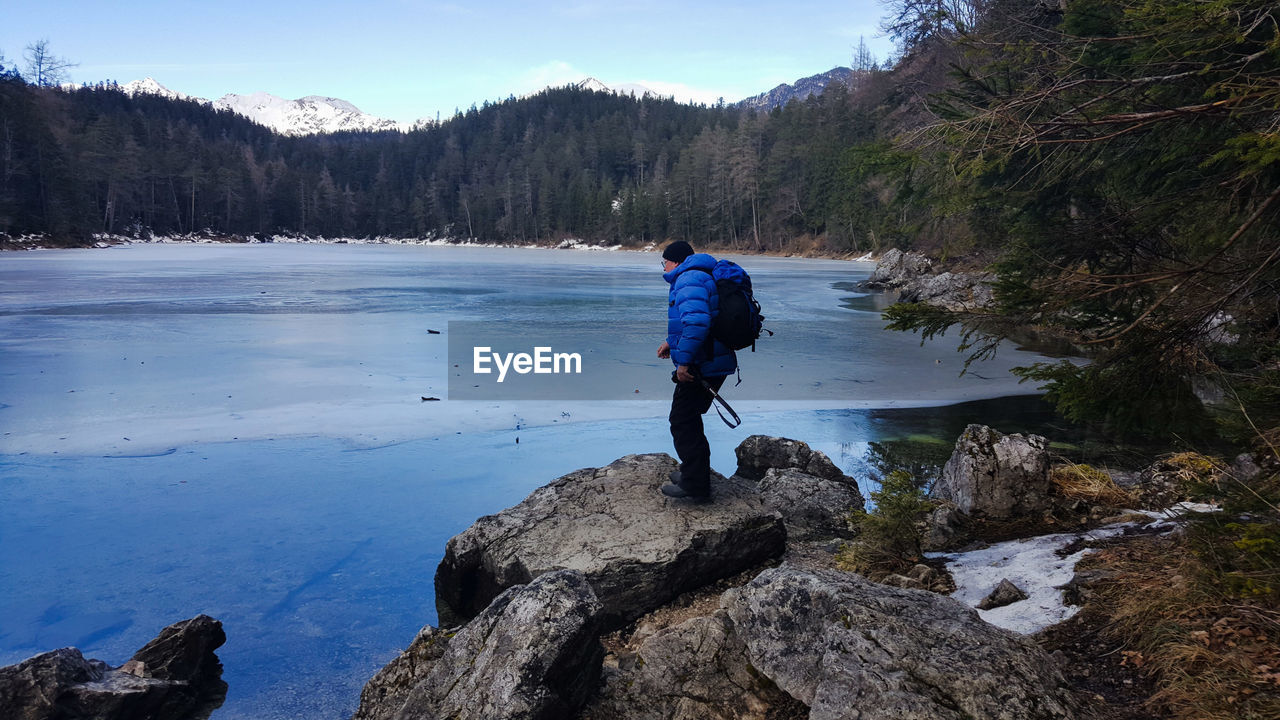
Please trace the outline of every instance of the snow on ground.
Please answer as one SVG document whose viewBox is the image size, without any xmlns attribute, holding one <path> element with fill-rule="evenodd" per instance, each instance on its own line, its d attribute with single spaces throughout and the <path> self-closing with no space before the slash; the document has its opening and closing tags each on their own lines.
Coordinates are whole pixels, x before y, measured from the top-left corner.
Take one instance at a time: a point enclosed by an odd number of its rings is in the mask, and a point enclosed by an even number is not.
<svg viewBox="0 0 1280 720">
<path fill-rule="evenodd" d="M 1073 578 L 1076 564 L 1093 549 L 1084 549 L 1061 558 L 1055 553 L 1078 539 L 1099 540 L 1118 535 L 1138 524 L 1127 521 L 1080 533 L 1065 533 L 1026 538 L 994 544 L 982 549 L 959 553 L 929 553 L 929 557 L 944 557 L 958 588 L 950 596 L 974 608 L 1005 578 L 1028 594 L 1028 599 L 1004 607 L 978 611 L 981 618 L 994 625 L 1027 635 L 1066 620 L 1078 612 L 1080 607 L 1064 605 L 1061 588 Z M 1164 513 L 1147 511 L 1141 512 L 1153 518 L 1157 526 L 1172 528 L 1177 518 L 1190 512 L 1207 512 L 1216 510 L 1215 506 L 1183 503 Z"/>
</svg>

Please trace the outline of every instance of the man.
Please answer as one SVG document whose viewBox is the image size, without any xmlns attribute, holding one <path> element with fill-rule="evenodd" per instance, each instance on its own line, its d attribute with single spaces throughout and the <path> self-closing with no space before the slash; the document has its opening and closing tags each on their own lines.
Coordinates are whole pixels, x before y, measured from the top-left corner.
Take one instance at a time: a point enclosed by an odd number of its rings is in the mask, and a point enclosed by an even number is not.
<svg viewBox="0 0 1280 720">
<path fill-rule="evenodd" d="M 658 347 L 658 358 L 670 358 L 676 367 L 674 378 L 676 382 L 669 419 L 674 445 L 682 466 L 660 490 L 666 495 L 675 498 L 688 498 L 697 502 L 709 502 L 711 498 L 710 479 L 710 447 L 704 433 L 702 416 L 711 406 L 713 395 L 703 384 L 702 379 L 717 392 L 727 376 L 737 369 L 735 352 L 712 337 L 711 328 L 719 309 L 719 300 L 712 272 L 717 260 L 707 254 L 695 253 L 687 241 L 675 241 L 663 250 L 663 277 L 670 284 L 667 339 Z"/>
</svg>

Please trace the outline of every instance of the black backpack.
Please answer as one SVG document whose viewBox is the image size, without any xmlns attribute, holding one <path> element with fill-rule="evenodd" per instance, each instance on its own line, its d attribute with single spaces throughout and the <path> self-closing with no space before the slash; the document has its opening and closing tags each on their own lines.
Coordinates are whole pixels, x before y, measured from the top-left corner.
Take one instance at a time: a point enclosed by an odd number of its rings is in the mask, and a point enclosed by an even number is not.
<svg viewBox="0 0 1280 720">
<path fill-rule="evenodd" d="M 764 318 L 761 314 L 761 309 L 753 294 L 751 279 L 744 269 L 731 261 L 721 259 L 710 273 L 715 281 L 719 298 L 719 312 L 712 325 L 711 332 L 714 338 L 735 351 L 751 347 L 754 353 L 755 343 L 763 331 L 772 335 L 772 331 L 762 328 Z"/>
</svg>

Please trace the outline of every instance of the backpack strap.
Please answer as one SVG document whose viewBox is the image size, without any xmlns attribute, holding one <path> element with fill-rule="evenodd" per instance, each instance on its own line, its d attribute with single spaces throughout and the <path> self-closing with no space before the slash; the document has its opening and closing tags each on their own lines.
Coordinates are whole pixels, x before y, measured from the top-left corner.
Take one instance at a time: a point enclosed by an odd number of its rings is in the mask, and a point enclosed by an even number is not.
<svg viewBox="0 0 1280 720">
<path fill-rule="evenodd" d="M 723 422 L 731 429 L 738 427 L 741 423 L 741 419 L 733 409 L 704 378 L 699 375 L 698 378 L 704 387 L 713 397 L 713 405 Z M 721 411 L 722 406 L 732 419 L 726 418 L 724 412 Z"/>
</svg>

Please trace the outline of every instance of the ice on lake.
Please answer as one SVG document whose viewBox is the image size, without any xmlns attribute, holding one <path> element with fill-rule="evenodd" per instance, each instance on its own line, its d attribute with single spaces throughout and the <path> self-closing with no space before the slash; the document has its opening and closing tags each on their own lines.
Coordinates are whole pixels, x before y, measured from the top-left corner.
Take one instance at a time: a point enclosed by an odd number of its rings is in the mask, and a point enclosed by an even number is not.
<svg viewBox="0 0 1280 720">
<path fill-rule="evenodd" d="M 118 665 L 166 624 L 204 612 L 224 621 L 229 641 L 220 652 L 231 691 L 215 718 L 348 717 L 363 683 L 434 617 L 433 574 L 447 540 L 479 516 L 505 508 L 561 474 L 639 452 L 672 452 L 666 423 L 671 365 L 653 355 L 665 332 L 666 290 L 656 254 L 438 247 L 218 245 L 160 245 L 85 251 L 41 251 L 0 255 L 0 646 L 0 665 L 67 644 Z M 880 314 L 846 308 L 849 291 L 836 287 L 869 274 L 868 263 L 750 257 L 737 259 L 750 270 L 774 336 L 741 357 L 744 383 L 723 393 L 745 419 L 736 431 L 706 417 L 717 471 L 734 471 L 733 447 L 750 433 L 784 435 L 806 440 L 861 477 L 867 442 L 927 430 L 957 434 L 973 413 L 951 403 L 1027 393 L 1007 371 L 1036 357 L 1010 349 L 961 378 L 962 357 L 950 339 L 921 346 L 918 337 L 884 331 Z M 610 369 L 586 382 L 627 386 L 634 399 L 449 400 L 448 328 L 452 323 L 526 322 L 532 339 L 566 326 L 594 328 L 607 339 L 591 359 Z M 631 327 L 652 318 L 652 338 L 635 333 L 613 342 L 610 328 Z"/>
</svg>

